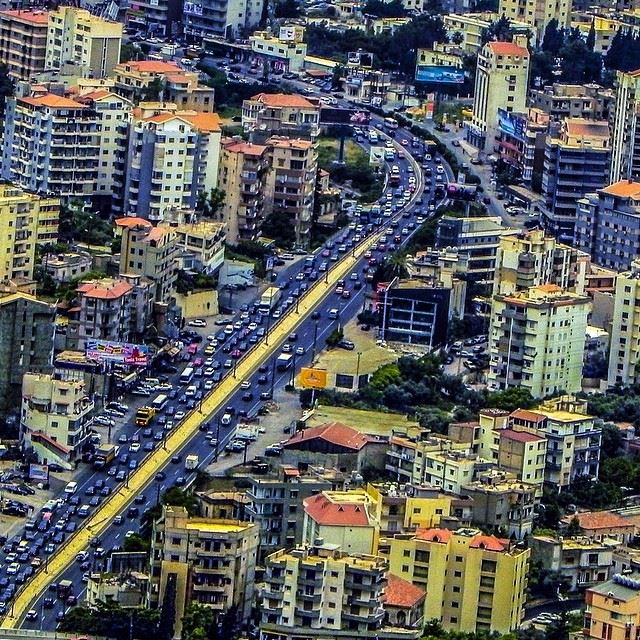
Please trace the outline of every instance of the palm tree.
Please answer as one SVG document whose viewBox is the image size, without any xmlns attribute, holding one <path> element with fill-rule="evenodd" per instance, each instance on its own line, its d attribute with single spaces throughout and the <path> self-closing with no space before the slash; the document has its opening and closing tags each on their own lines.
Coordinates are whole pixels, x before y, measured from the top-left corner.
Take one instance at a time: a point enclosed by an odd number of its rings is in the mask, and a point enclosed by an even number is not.
<svg viewBox="0 0 640 640">
<path fill-rule="evenodd" d="M 396 278 L 406 278 L 409 274 L 407 266 L 407 254 L 402 250 L 398 250 L 394 252 L 386 263 L 385 268 L 387 272 L 389 279 Z"/>
</svg>

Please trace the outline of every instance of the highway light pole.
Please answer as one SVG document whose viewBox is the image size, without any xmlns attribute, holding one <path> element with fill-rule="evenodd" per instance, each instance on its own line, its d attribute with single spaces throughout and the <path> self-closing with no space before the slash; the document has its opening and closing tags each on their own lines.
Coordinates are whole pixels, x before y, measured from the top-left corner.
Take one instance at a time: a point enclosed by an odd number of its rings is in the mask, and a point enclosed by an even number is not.
<svg viewBox="0 0 640 640">
<path fill-rule="evenodd" d="M 362 352 L 358 351 L 360 352 L 357 352 L 357 358 L 356 373 L 355 380 L 356 390 L 358 390 L 360 385 L 359 384 L 360 359 L 361 359 Z"/>
<path fill-rule="evenodd" d="M 214 461 L 217 462 L 219 453 L 220 435 L 220 416 L 217 417 L 216 432 L 216 443 L 214 451 Z"/>
<path fill-rule="evenodd" d="M 269 337 L 271 322 L 271 311 L 270 309 L 267 315 L 267 325 L 265 335 L 265 345 L 267 346 L 269 345 L 268 341 Z"/>
<path fill-rule="evenodd" d="M 318 322 L 315 322 L 314 328 L 314 332 L 312 348 L 312 356 L 311 360 L 313 364 L 313 362 L 315 358 L 316 352 L 316 347 L 318 331 L 318 326 L 319 326 Z"/>
</svg>

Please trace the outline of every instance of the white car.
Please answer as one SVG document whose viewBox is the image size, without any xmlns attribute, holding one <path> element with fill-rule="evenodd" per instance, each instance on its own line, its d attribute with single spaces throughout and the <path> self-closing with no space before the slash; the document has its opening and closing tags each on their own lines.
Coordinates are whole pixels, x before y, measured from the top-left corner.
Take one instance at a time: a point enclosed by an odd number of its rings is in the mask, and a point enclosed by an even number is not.
<svg viewBox="0 0 640 640">
<path fill-rule="evenodd" d="M 38 617 L 38 613 L 36 609 L 31 609 L 27 612 L 26 616 L 26 620 L 34 620 Z"/>
<path fill-rule="evenodd" d="M 135 453 L 139 451 L 141 447 L 140 443 L 138 442 L 134 442 L 129 445 L 129 451 L 133 453 Z"/>
<path fill-rule="evenodd" d="M 256 324 L 258 323 L 252 322 L 247 327 L 249 331 L 253 331 L 257 329 L 258 325 Z"/>
<path fill-rule="evenodd" d="M 112 427 L 115 426 L 115 421 L 108 417 L 99 415 L 94 418 L 94 423 L 98 424 L 102 426 Z"/>
<path fill-rule="evenodd" d="M 188 326 L 197 327 L 206 327 L 206 321 L 202 319 L 193 319 L 195 320 L 191 320 L 188 322 Z"/>
<path fill-rule="evenodd" d="M 248 380 L 244 380 L 241 384 L 241 389 L 245 390 L 251 388 L 251 382 Z"/>
<path fill-rule="evenodd" d="M 9 564 L 6 569 L 7 576 L 8 575 L 13 575 L 17 574 L 20 568 L 20 564 L 16 562 Z"/>
</svg>

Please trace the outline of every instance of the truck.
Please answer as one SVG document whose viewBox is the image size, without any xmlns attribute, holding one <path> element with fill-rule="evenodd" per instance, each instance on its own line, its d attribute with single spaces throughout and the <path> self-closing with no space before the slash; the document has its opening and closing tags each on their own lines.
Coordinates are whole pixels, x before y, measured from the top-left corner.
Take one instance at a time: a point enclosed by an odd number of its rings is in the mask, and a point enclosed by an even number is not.
<svg viewBox="0 0 640 640">
<path fill-rule="evenodd" d="M 288 369 L 292 365 L 293 359 L 293 354 L 289 353 L 283 353 L 279 355 L 276 361 L 276 366 L 277 370 L 282 371 Z"/>
<path fill-rule="evenodd" d="M 110 444 L 103 444 L 98 447 L 95 453 L 93 464 L 95 469 L 102 469 L 110 465 L 113 460 L 115 459 L 118 454 L 119 449 L 116 445 Z"/>
<path fill-rule="evenodd" d="M 264 292 L 261 297 L 259 307 L 259 312 L 263 314 L 269 314 L 278 302 L 281 296 L 281 292 L 280 288 L 276 287 L 268 287 Z"/>
<path fill-rule="evenodd" d="M 197 469 L 199 462 L 199 456 L 196 454 L 188 454 L 185 459 L 185 470 L 190 471 Z"/>
<path fill-rule="evenodd" d="M 153 407 L 149 406 L 142 406 L 137 410 L 135 418 L 135 422 L 136 426 L 147 427 L 152 421 L 156 413 L 156 411 Z"/>
<path fill-rule="evenodd" d="M 258 425 L 242 423 L 237 426 L 234 436 L 237 440 L 251 441 L 255 441 L 258 436 Z"/>
</svg>

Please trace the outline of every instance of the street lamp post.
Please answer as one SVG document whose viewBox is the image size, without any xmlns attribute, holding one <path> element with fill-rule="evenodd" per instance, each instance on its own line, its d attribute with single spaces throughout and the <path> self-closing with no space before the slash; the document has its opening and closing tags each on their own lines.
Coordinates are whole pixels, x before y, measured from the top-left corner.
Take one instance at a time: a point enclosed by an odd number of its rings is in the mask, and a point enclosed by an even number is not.
<svg viewBox="0 0 640 640">
<path fill-rule="evenodd" d="M 362 353 L 361 351 L 357 352 L 357 361 L 355 381 L 356 386 L 356 390 L 358 390 L 360 385 L 359 386 L 359 381 L 360 361 Z"/>
<path fill-rule="evenodd" d="M 214 451 L 214 461 L 217 462 L 219 453 L 220 435 L 220 418 L 218 415 L 217 419 L 216 430 L 216 443 Z"/>
<path fill-rule="evenodd" d="M 312 364 L 315 359 L 316 351 L 316 347 L 319 323 L 315 321 L 314 328 L 314 334 L 312 348 L 312 356 L 311 360 Z"/>
</svg>

